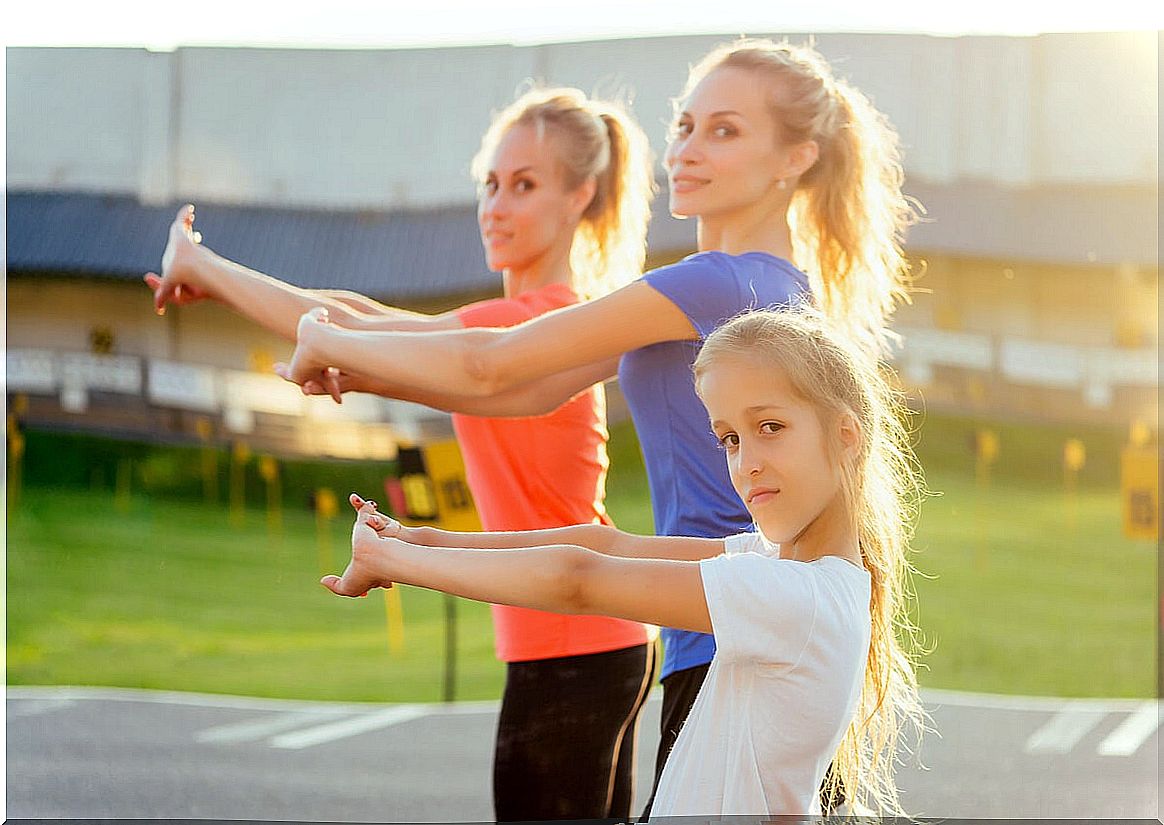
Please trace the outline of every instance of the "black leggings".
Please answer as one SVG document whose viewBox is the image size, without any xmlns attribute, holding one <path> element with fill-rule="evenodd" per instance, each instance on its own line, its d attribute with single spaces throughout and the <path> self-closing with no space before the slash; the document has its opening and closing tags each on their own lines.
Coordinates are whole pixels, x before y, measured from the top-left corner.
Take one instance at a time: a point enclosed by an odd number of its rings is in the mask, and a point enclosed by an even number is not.
<svg viewBox="0 0 1164 825">
<path fill-rule="evenodd" d="M 708 672 L 710 663 L 673 672 L 662 680 L 663 697 L 660 727 L 661 736 L 656 761 L 656 770 L 652 792 L 642 814 L 641 821 L 645 821 L 649 816 L 664 766 L 678 736 L 680 729 L 687 718 Z M 826 794 L 832 767 L 830 763 L 820 790 L 822 810 L 826 814 L 831 813 L 845 802 L 843 787 Z"/>
<path fill-rule="evenodd" d="M 495 817 L 499 822 L 630 817 L 638 720 L 653 679 L 654 646 L 646 644 L 615 651 L 508 664 L 495 748 L 493 778 Z"/>
</svg>

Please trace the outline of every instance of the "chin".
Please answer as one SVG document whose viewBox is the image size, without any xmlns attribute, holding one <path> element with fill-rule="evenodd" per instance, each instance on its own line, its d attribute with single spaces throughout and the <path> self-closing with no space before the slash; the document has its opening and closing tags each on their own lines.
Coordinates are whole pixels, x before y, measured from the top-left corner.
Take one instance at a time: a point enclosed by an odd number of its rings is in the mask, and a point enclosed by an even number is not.
<svg viewBox="0 0 1164 825">
<path fill-rule="evenodd" d="M 670 196 L 669 211 L 672 217 L 679 219 L 687 219 L 695 216 L 698 214 L 696 210 L 684 202 L 682 197 Z"/>
</svg>

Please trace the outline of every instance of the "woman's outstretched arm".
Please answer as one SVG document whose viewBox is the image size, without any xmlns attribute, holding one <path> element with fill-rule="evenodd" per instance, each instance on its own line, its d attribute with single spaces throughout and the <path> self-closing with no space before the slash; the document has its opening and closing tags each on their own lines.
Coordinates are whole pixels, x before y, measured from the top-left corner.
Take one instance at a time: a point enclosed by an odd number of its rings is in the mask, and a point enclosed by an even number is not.
<svg viewBox="0 0 1164 825">
<path fill-rule="evenodd" d="M 434 589 L 475 600 L 564 613 L 602 615 L 703 632 L 712 632 L 698 562 L 631 558 L 604 555 L 581 546 L 564 544 L 500 549 L 424 546 L 377 534 L 377 514 L 369 504 L 361 508 L 353 529 L 352 560 L 342 576 L 326 576 L 321 583 L 337 595 L 360 596 L 372 589 L 396 582 Z"/>
<path fill-rule="evenodd" d="M 168 304 L 184 304 L 212 297 L 284 338 L 294 340 L 299 318 L 313 307 L 326 307 L 334 321 L 356 329 L 459 329 L 462 325 L 455 314 L 426 315 L 388 306 L 348 291 L 302 289 L 226 259 L 201 244 L 199 235 L 193 230 L 194 208 L 188 204 L 181 209 L 171 226 L 160 274 L 148 273 L 144 280 L 154 291 L 155 308 L 161 313 Z"/>
<path fill-rule="evenodd" d="M 489 397 L 559 372 L 607 361 L 626 352 L 664 341 L 697 339 L 697 333 L 683 311 L 647 283 L 639 281 L 600 299 L 554 311 L 506 329 L 480 328 L 434 332 L 364 332 L 347 329 L 332 323 L 325 309 L 312 310 L 300 319 L 295 355 L 282 376 L 300 385 L 320 378 L 328 366 L 371 377 L 389 386 L 406 387 L 415 392 L 440 393 L 453 391 L 464 397 Z"/>
<path fill-rule="evenodd" d="M 389 384 L 365 375 L 331 372 L 335 382 L 326 384 L 313 380 L 302 384 L 303 393 L 309 395 L 332 395 L 337 401 L 347 392 L 363 392 L 420 404 L 449 412 L 488 417 L 529 417 L 549 414 L 581 392 L 616 375 L 619 359 L 614 359 L 558 373 L 491 396 L 481 397 L 459 395 L 454 387 L 442 392 L 423 392 L 407 386 Z M 289 372 L 286 364 L 276 363 L 276 373 L 286 378 Z"/>
</svg>

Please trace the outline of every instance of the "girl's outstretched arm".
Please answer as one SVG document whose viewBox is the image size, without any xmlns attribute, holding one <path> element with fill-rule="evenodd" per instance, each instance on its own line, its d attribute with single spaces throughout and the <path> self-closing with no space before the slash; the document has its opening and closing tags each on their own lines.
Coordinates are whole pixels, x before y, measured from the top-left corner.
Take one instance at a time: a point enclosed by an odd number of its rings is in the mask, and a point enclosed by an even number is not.
<svg viewBox="0 0 1164 825">
<path fill-rule="evenodd" d="M 382 537 L 399 539 L 413 545 L 490 550 L 495 549 L 535 548 L 551 545 L 573 545 L 604 555 L 629 558 L 695 561 L 720 555 L 724 550 L 724 539 L 691 537 L 645 536 L 628 533 L 609 525 L 591 523 L 535 530 L 479 532 L 454 532 L 426 526 L 408 527 L 379 512 L 375 502 L 362 499 L 358 494 L 351 493 L 349 501 L 358 514 L 366 509 L 373 517 L 372 524 Z"/>
<path fill-rule="evenodd" d="M 342 576 L 326 576 L 321 583 L 338 595 L 359 596 L 374 588 L 396 582 L 434 589 L 474 600 L 565 613 L 603 615 L 701 632 L 712 632 L 698 562 L 638 559 L 607 556 L 575 545 L 552 545 L 507 549 L 419 546 L 382 534 L 380 517 L 369 502 L 361 506 L 353 530 L 352 559 Z"/>
</svg>

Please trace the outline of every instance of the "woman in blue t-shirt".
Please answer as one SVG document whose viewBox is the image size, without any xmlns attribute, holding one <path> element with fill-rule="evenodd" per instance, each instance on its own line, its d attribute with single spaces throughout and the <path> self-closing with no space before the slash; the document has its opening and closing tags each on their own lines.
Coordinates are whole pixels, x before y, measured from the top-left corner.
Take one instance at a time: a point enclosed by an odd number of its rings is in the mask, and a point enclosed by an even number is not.
<svg viewBox="0 0 1164 825">
<path fill-rule="evenodd" d="M 375 384 L 377 392 L 457 412 L 468 404 L 479 414 L 529 415 L 547 412 L 590 385 L 618 374 L 643 448 L 657 534 L 719 538 L 751 529 L 751 519 L 733 489 L 693 384 L 691 368 L 701 342 L 718 325 L 747 309 L 783 306 L 810 299 L 874 353 L 881 347 L 889 314 L 907 289 L 907 265 L 901 249 L 902 232 L 915 213 L 901 190 L 902 174 L 895 131 L 861 93 L 833 75 L 826 61 L 811 48 L 753 40 L 720 46 L 694 67 L 679 102 L 665 158 L 673 214 L 698 219 L 698 252 L 675 264 L 657 269 L 610 295 L 509 328 L 423 333 L 362 332 L 327 323 L 326 310 L 314 310 L 301 318 L 295 357 L 279 373 L 311 392 L 341 393 L 343 387 Z M 698 691 L 715 648 L 711 635 L 664 629 L 663 725 L 658 764 L 660 768 Z"/>
</svg>

